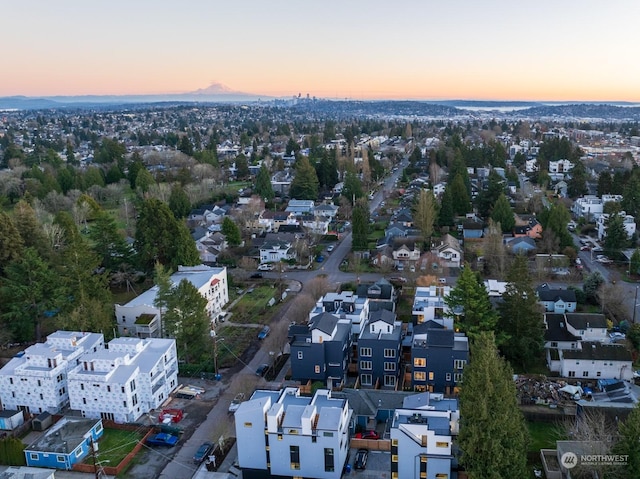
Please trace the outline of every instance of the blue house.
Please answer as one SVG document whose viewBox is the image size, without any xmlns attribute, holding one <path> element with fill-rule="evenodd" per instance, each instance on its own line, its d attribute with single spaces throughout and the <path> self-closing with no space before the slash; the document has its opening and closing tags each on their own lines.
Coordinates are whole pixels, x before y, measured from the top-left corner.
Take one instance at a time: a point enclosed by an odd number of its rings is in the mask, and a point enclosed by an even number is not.
<svg viewBox="0 0 640 479">
<path fill-rule="evenodd" d="M 62 419 L 47 431 L 44 435 L 24 449 L 27 466 L 71 470 L 74 464 L 79 463 L 91 452 L 92 442 L 98 440 L 104 432 L 101 419 L 88 419 L 72 417 Z"/>
<path fill-rule="evenodd" d="M 469 358 L 469 347 L 468 338 L 462 333 L 456 333 L 451 329 L 446 329 L 442 327 L 435 327 L 433 321 L 428 324 L 419 324 L 414 326 L 411 350 L 412 370 L 412 388 L 416 391 L 427 391 L 448 394 L 452 394 L 462 381 L 462 372 Z"/>
<path fill-rule="evenodd" d="M 358 340 L 358 372 L 362 388 L 371 387 L 396 390 L 400 368 L 402 332 L 402 323 L 396 320 L 396 315 L 390 311 L 382 309 L 370 313 L 369 319 Z"/>
<path fill-rule="evenodd" d="M 290 360 L 291 364 L 292 379 L 303 382 L 310 380 L 313 382 L 320 381 L 332 387 L 340 387 L 346 380 L 348 367 L 352 345 L 351 324 L 350 319 L 341 319 L 329 313 L 325 312 L 312 317 L 308 325 L 292 325 L 289 329 L 289 333 L 291 352 Z"/>
</svg>

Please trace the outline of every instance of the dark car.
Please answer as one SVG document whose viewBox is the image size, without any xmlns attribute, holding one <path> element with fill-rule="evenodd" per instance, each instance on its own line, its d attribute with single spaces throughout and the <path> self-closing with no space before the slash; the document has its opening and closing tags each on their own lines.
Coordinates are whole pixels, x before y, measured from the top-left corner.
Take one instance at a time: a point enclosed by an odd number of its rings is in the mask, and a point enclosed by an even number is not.
<svg viewBox="0 0 640 479">
<path fill-rule="evenodd" d="M 150 446 L 158 446 L 171 447 L 176 445 L 179 439 L 178 437 L 167 433 L 159 433 L 151 436 L 146 440 L 146 444 Z"/>
<path fill-rule="evenodd" d="M 262 377 L 266 374 L 269 368 L 268 364 L 261 364 L 256 371 L 256 375 Z"/>
<path fill-rule="evenodd" d="M 197 451 L 193 457 L 193 462 L 196 464 L 200 464 L 209 454 L 213 448 L 213 444 L 209 442 L 204 442 L 206 443 L 201 444 Z"/>
<path fill-rule="evenodd" d="M 261 273 L 254 273 L 249 277 L 252 279 L 259 279 L 263 278 L 263 274 Z"/>
<path fill-rule="evenodd" d="M 368 457 L 368 450 L 366 449 L 359 449 L 356 454 L 354 464 L 355 469 L 365 470 L 366 466 L 366 465 Z"/>
<path fill-rule="evenodd" d="M 354 437 L 358 439 L 378 440 L 380 438 L 377 432 L 372 430 L 361 432 L 356 433 Z"/>
</svg>

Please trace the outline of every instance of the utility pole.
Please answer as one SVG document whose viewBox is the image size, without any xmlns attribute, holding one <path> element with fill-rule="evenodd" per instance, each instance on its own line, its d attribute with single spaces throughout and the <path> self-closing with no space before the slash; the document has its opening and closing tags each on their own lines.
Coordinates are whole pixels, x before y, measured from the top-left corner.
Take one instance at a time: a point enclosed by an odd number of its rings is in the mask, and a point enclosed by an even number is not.
<svg viewBox="0 0 640 479">
<path fill-rule="evenodd" d="M 632 324 L 635 324 L 636 320 L 636 312 L 638 304 L 637 299 L 638 301 L 638 286 L 636 286 L 635 296 L 634 300 L 633 313 L 632 320 Z"/>
</svg>

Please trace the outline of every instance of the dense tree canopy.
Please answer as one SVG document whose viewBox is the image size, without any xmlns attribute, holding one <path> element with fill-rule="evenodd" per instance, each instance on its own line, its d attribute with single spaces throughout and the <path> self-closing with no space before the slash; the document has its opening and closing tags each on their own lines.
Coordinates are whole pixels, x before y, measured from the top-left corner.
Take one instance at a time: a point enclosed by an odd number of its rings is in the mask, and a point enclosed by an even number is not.
<svg viewBox="0 0 640 479">
<path fill-rule="evenodd" d="M 313 200 L 315 201 L 318 197 L 319 181 L 315 170 L 306 157 L 302 157 L 296 164 L 296 173 L 290 187 L 290 198 Z"/>
<path fill-rule="evenodd" d="M 149 271 L 157 261 L 175 268 L 179 265 L 196 265 L 200 263 L 199 255 L 189 231 L 183 223 L 176 219 L 167 205 L 159 200 L 153 198 L 143 201 L 138 210 L 138 219 L 136 227 L 135 242 L 134 246 L 141 266 Z"/>
<path fill-rule="evenodd" d="M 515 216 L 507 198 L 502 192 L 498 197 L 497 200 L 493 206 L 490 217 L 495 223 L 500 223 L 503 233 L 512 232 L 515 225 Z"/>
</svg>

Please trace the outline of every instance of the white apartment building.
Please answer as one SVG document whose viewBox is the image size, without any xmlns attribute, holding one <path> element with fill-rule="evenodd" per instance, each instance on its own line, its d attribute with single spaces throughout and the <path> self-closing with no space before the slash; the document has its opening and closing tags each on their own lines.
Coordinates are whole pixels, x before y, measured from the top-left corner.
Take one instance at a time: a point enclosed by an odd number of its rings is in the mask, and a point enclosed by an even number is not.
<svg viewBox="0 0 640 479">
<path fill-rule="evenodd" d="M 161 406 L 178 384 L 178 366 L 175 340 L 169 339 L 120 337 L 110 341 L 107 348 L 85 354 L 79 360 L 79 364 L 68 373 L 68 384 L 71 409 L 80 411 L 84 418 L 100 418 L 121 423 L 136 421 L 144 414 Z"/>
<path fill-rule="evenodd" d="M 423 323 L 429 321 L 434 321 L 442 325 L 447 329 L 453 329 L 453 319 L 449 309 L 445 302 L 445 298 L 450 294 L 451 287 L 447 286 L 429 286 L 427 287 L 416 287 L 412 310 L 412 314 L 417 320 L 417 324 Z"/>
<path fill-rule="evenodd" d="M 257 474 L 261 472 L 278 477 L 300 477 L 324 479 L 341 479 L 349 448 L 348 434 L 352 413 L 347 400 L 332 398 L 330 390 L 318 389 L 312 398 L 301 396 L 298 388 L 289 387 L 279 391 L 263 390 L 256 390 L 248 401 L 243 402 L 235 413 L 235 426 L 239 467 L 248 473 Z"/>
<path fill-rule="evenodd" d="M 566 159 L 560 159 L 562 160 L 549 161 L 549 174 L 564 173 L 570 170 L 574 167 L 573 163 Z"/>
<path fill-rule="evenodd" d="M 453 437 L 458 435 L 460 414 L 457 399 L 443 399 L 442 394 L 430 394 L 427 392 L 406 397 L 403 402 L 403 408 L 394 410 L 390 432 L 391 440 L 391 479 L 418 479 L 422 478 L 433 479 L 448 479 L 452 477 L 452 464 L 453 460 L 452 447 Z"/>
<path fill-rule="evenodd" d="M 115 304 L 115 311 L 119 335 L 146 338 L 157 338 L 162 337 L 161 311 L 154 304 L 159 289 L 157 284 L 124 305 Z M 190 267 L 179 266 L 178 271 L 170 277 L 171 285 L 176 286 L 184 279 L 189 280 L 207 301 L 206 309 L 213 323 L 229 300 L 227 273 L 226 267 L 211 267 L 204 265 Z"/>
<path fill-rule="evenodd" d="M 635 219 L 632 215 L 628 215 L 623 211 L 618 213 L 623 219 L 623 226 L 627 234 L 627 237 L 630 238 L 636 231 L 636 224 Z M 601 241 L 606 238 L 606 233 L 610 216 L 610 215 L 605 213 L 597 218 L 596 223 L 598 234 L 598 239 Z"/>
<path fill-rule="evenodd" d="M 576 199 L 572 208 L 572 213 L 577 217 L 584 217 L 589 221 L 594 220 L 602 214 L 604 210 L 604 204 L 608 202 L 618 202 L 622 201 L 622 195 L 603 195 L 600 197 L 593 195 L 586 195 L 586 196 Z"/>
<path fill-rule="evenodd" d="M 4 409 L 26 411 L 32 414 L 38 414 L 42 412 L 58 413 L 69 404 L 69 395 L 67 379 L 68 372 L 76 365 L 79 358 L 85 353 L 99 350 L 104 347 L 104 338 L 102 334 L 65 331 L 57 331 L 47 337 L 46 342 L 33 345 L 26 348 L 23 355 L 11 359 L 0 371 L 0 400 Z"/>
<path fill-rule="evenodd" d="M 360 297 L 355 293 L 351 291 L 344 291 L 340 293 L 331 292 L 326 294 L 317 301 L 316 306 L 309 312 L 309 320 L 318 315 L 324 313 L 328 313 L 339 319 L 351 321 L 351 331 L 354 338 L 358 338 L 362 331 L 368 318 L 370 309 L 369 298 L 364 297 Z"/>
</svg>

